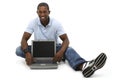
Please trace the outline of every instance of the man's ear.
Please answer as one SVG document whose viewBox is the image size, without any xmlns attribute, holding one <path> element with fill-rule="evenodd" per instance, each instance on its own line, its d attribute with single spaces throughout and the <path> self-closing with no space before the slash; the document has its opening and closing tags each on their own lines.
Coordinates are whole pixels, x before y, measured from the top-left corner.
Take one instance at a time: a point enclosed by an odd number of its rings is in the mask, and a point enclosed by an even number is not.
<svg viewBox="0 0 120 80">
<path fill-rule="evenodd" d="M 50 10 L 49 13 L 50 15 Z"/>
<path fill-rule="evenodd" d="M 38 15 L 38 10 L 36 12 Z"/>
</svg>

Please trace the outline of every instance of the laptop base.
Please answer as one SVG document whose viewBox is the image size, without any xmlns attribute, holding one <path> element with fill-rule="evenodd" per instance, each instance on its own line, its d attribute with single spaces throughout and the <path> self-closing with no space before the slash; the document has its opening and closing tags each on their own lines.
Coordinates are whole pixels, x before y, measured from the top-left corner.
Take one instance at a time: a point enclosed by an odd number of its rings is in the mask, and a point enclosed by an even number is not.
<svg viewBox="0 0 120 80">
<path fill-rule="evenodd" d="M 32 64 L 31 66 L 30 64 L 30 69 L 57 69 L 58 67 L 58 65 L 56 64 Z"/>
</svg>

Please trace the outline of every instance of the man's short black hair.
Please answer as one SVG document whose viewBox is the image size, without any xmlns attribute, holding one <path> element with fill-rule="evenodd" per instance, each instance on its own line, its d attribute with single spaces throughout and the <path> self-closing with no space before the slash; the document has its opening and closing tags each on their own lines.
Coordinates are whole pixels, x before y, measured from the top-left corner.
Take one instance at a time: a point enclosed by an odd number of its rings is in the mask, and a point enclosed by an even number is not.
<svg viewBox="0 0 120 80">
<path fill-rule="evenodd" d="M 39 3 L 37 7 L 37 11 L 39 8 L 39 7 L 43 6 L 47 7 L 48 11 L 49 9 L 49 7 L 47 3 L 43 2 L 41 3 Z"/>
</svg>

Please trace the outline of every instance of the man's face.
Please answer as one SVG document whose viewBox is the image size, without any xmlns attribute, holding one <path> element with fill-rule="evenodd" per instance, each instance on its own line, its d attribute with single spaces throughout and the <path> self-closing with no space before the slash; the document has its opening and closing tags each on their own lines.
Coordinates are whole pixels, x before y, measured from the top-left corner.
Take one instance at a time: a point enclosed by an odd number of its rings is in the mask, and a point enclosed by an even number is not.
<svg viewBox="0 0 120 80">
<path fill-rule="evenodd" d="M 41 21 L 43 22 L 47 21 L 47 20 L 49 16 L 49 14 L 50 12 L 46 6 L 40 6 L 37 11 L 37 13 Z"/>
</svg>

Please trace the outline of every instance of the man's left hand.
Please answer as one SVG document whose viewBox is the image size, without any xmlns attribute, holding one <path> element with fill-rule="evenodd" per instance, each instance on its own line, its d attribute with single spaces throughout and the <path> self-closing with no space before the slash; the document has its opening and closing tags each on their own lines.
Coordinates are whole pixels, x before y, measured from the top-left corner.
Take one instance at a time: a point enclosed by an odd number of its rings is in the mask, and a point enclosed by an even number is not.
<svg viewBox="0 0 120 80">
<path fill-rule="evenodd" d="M 53 59 L 54 62 L 58 62 L 56 61 L 60 62 L 62 60 L 63 54 L 63 52 L 62 54 L 59 50 L 59 52 L 57 52 Z"/>
</svg>

